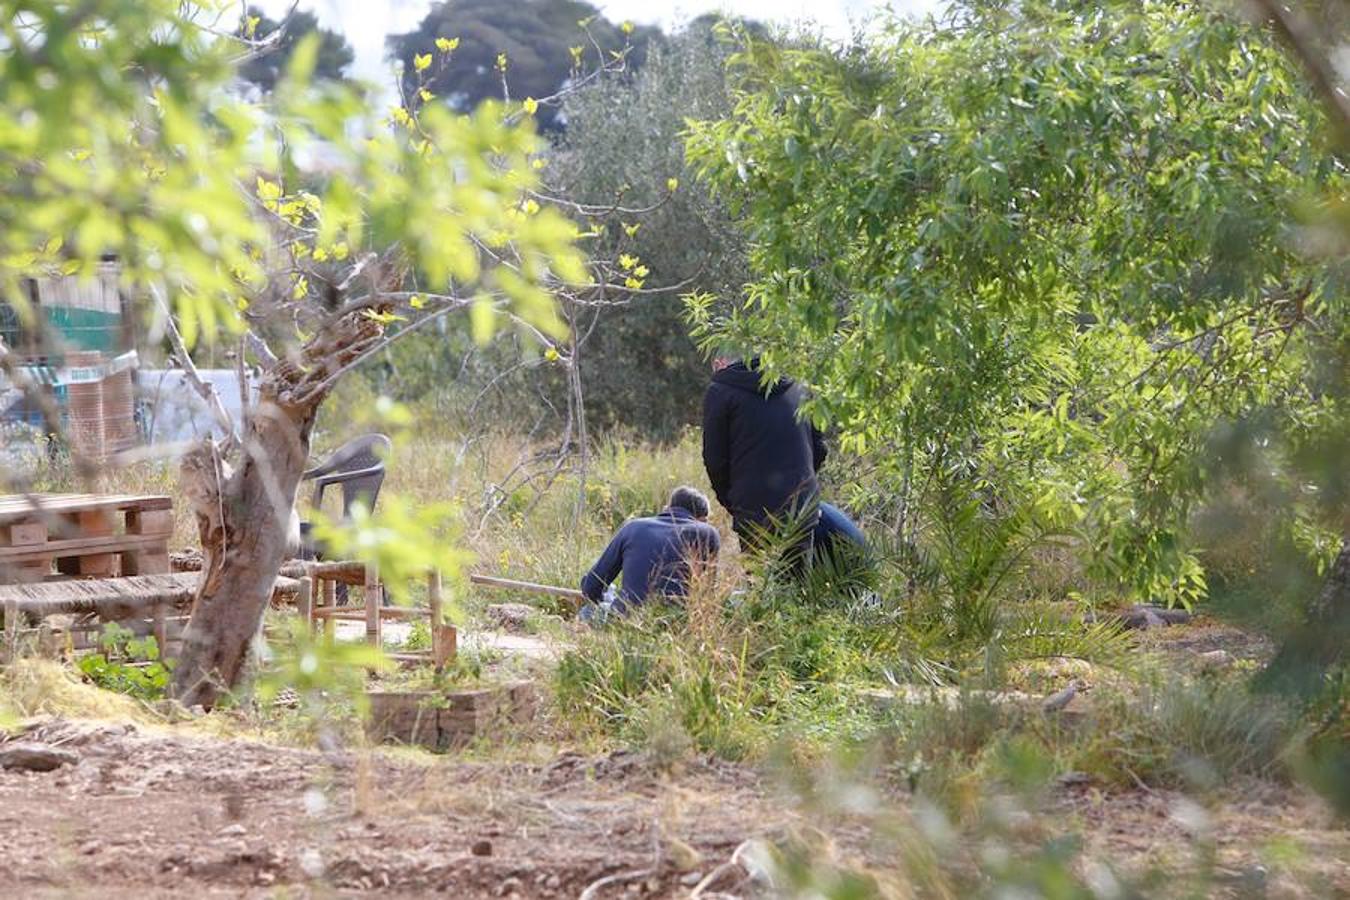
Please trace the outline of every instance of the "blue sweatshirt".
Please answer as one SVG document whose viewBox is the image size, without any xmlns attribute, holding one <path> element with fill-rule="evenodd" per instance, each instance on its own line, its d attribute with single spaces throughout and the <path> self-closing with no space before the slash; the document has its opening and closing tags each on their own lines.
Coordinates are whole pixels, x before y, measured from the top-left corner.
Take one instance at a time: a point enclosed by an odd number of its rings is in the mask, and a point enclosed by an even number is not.
<svg viewBox="0 0 1350 900">
<path fill-rule="evenodd" d="M 621 606 L 639 605 L 650 594 L 681 597 L 687 594 L 690 558 L 715 560 L 720 548 L 720 538 L 717 530 L 682 508 L 668 507 L 655 516 L 630 520 L 622 526 L 601 556 L 581 581 L 581 590 L 591 602 L 600 602 L 606 587 L 622 573 Z"/>
</svg>

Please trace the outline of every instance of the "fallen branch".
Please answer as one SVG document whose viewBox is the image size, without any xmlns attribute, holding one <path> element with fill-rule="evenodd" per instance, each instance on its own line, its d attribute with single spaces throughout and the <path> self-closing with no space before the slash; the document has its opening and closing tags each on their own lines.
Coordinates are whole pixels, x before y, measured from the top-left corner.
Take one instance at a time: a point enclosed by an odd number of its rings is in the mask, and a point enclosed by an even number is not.
<svg viewBox="0 0 1350 900">
<path fill-rule="evenodd" d="M 579 601 L 585 601 L 585 595 L 579 590 L 478 574 L 470 574 L 471 583 L 484 586 L 518 590 L 527 592 L 557 596 Z"/>
<path fill-rule="evenodd" d="M 689 900 L 698 900 L 706 889 L 717 882 L 720 878 L 738 868 L 750 872 L 741 861 L 741 855 L 754 842 L 748 839 L 740 844 L 735 850 L 728 861 L 716 867 L 697 884 L 689 895 Z"/>
<path fill-rule="evenodd" d="M 608 885 L 645 878 L 654 875 L 657 871 L 655 867 L 650 867 L 643 869 L 620 873 L 604 877 L 591 883 L 580 895 L 579 900 L 593 900 L 598 896 L 601 889 Z"/>
</svg>

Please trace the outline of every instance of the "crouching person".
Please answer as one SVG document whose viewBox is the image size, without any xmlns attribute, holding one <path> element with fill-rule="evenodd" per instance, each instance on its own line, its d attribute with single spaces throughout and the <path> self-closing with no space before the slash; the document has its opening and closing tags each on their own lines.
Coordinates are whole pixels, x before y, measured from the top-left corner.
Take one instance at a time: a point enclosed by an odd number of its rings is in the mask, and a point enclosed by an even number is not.
<svg viewBox="0 0 1350 900">
<path fill-rule="evenodd" d="M 820 515 L 813 533 L 813 546 L 818 560 L 828 559 L 838 568 L 863 558 L 867 545 L 863 532 L 840 508 L 822 501 L 819 505 Z"/>
<path fill-rule="evenodd" d="M 611 616 L 622 615 L 652 597 L 686 597 L 694 567 L 711 566 L 721 549 L 718 531 L 707 523 L 709 503 L 705 495 L 692 487 L 682 486 L 672 492 L 666 508 L 654 516 L 630 520 L 622 526 L 601 556 L 583 578 L 580 587 L 588 601 L 578 613 L 582 621 L 598 625 Z M 607 590 L 620 574 L 622 578 L 619 590 Z"/>
</svg>

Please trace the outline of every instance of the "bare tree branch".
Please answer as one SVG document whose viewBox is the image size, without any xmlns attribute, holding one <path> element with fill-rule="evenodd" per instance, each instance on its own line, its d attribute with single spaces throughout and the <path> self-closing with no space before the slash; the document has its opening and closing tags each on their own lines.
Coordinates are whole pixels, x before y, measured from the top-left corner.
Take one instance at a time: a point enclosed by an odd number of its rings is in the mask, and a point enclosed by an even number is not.
<svg viewBox="0 0 1350 900">
<path fill-rule="evenodd" d="M 185 374 L 186 379 L 207 404 L 218 424 L 224 429 L 226 436 L 226 444 L 222 451 L 239 444 L 239 435 L 236 424 L 225 408 L 218 393 L 212 385 L 201 377 L 179 331 L 172 312 L 158 285 L 152 284 L 149 289 L 165 317 L 166 330 L 174 349 L 174 354 Z"/>
<path fill-rule="evenodd" d="M 1339 77 L 1327 56 L 1317 49 L 1311 27 L 1304 18 L 1280 0 L 1251 0 L 1262 19 L 1270 24 L 1292 53 L 1306 68 L 1317 92 L 1321 96 L 1338 136 L 1343 144 L 1350 143 L 1350 100 L 1340 85 Z"/>
<path fill-rule="evenodd" d="M 460 298 L 447 298 L 453 301 L 392 334 L 387 334 L 362 348 L 356 356 L 335 371 L 313 389 L 313 393 L 305 395 L 300 402 L 305 402 L 314 395 L 331 389 L 340 377 L 363 363 L 377 353 L 382 351 L 392 344 L 422 328 L 427 324 L 440 318 L 452 311 L 466 307 L 474 301 Z"/>
<path fill-rule="evenodd" d="M 272 368 L 277 362 L 277 357 L 265 340 L 254 331 L 250 330 L 245 335 L 246 346 L 257 357 L 264 368 Z"/>
</svg>

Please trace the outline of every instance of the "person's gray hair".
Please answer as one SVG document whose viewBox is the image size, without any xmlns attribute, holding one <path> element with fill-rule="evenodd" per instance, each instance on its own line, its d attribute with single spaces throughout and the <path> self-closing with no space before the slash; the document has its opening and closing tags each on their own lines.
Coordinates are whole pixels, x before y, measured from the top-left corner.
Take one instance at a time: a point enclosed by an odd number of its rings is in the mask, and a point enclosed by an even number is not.
<svg viewBox="0 0 1350 900">
<path fill-rule="evenodd" d="M 705 518 L 709 515 L 710 509 L 709 501 L 705 494 L 695 488 L 685 485 L 673 489 L 667 506 L 680 508 L 689 512 L 697 518 Z"/>
</svg>

